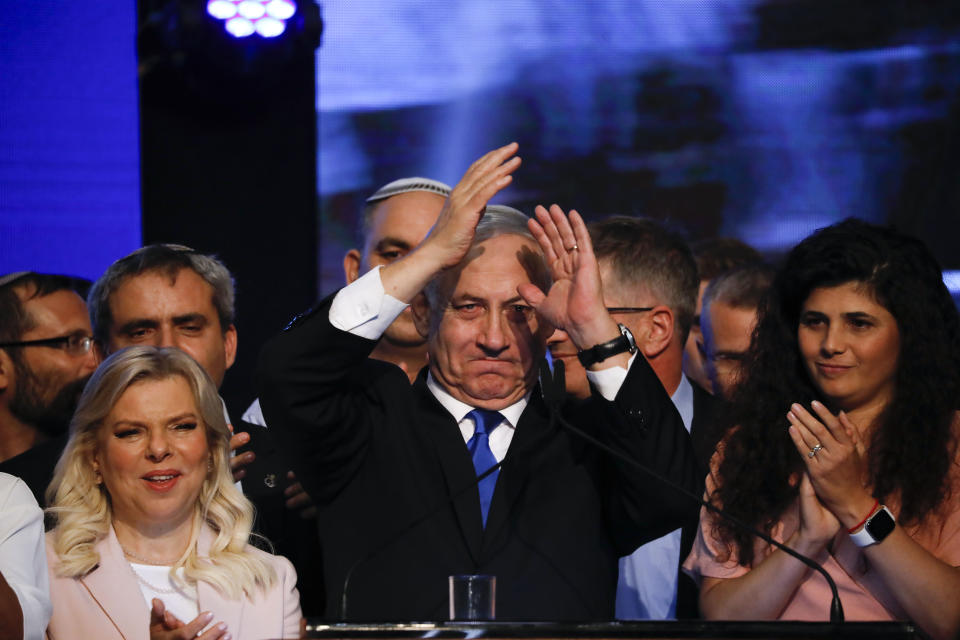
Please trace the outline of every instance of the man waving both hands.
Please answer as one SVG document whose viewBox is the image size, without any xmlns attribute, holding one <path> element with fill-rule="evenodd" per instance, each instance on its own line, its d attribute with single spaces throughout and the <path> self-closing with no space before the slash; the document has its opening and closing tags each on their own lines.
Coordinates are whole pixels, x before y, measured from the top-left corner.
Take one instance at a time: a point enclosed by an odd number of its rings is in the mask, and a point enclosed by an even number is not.
<svg viewBox="0 0 960 640">
<path fill-rule="evenodd" d="M 300 455 L 298 475 L 318 504 L 329 611 L 354 620 L 444 619 L 447 611 L 447 576 L 479 572 L 496 576 L 498 619 L 612 619 L 618 556 L 676 527 L 694 507 L 639 471 L 613 460 L 577 436 L 558 428 L 550 413 L 558 411 L 578 427 L 694 492 L 700 491 L 689 438 L 662 385 L 603 306 L 598 269 L 584 222 L 576 212 L 538 206 L 535 221 L 507 207 L 487 207 L 488 200 L 510 183 L 520 161 L 515 143 L 487 153 L 473 164 L 453 190 L 428 238 L 404 258 L 372 271 L 325 300 L 267 345 L 260 359 L 261 402 L 267 418 L 287 447 Z M 549 408 L 538 388 L 537 375 L 547 339 L 555 326 L 564 328 L 582 352 L 594 391 L 586 401 Z M 383 331 L 408 304 L 427 343 L 430 362 L 411 386 L 400 368 L 367 358 Z M 496 462 L 501 468 L 478 480 Z"/>
</svg>

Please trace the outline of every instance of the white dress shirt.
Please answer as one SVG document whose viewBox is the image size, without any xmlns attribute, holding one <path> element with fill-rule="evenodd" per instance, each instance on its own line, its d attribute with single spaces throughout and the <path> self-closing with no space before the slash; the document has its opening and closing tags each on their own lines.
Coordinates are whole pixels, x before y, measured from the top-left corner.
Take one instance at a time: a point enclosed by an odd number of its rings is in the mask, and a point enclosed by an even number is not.
<svg viewBox="0 0 960 640">
<path fill-rule="evenodd" d="M 619 578 L 617 587 L 615 615 L 618 620 L 663 620 L 676 618 L 676 611 L 681 539 L 681 529 L 676 530 L 641 546 L 630 555 L 619 559 Z M 680 384 L 671 398 L 681 416 L 684 425 L 689 434 L 692 425 L 693 415 L 693 388 L 685 376 L 681 376 Z"/>
<path fill-rule="evenodd" d="M 39 640 L 43 638 L 52 612 L 49 589 L 49 580 L 45 549 L 43 514 L 29 488 L 17 477 L 0 472 L 0 570 L 17 597 L 23 616 L 24 631 L 23 636 L 25 640 Z"/>
</svg>

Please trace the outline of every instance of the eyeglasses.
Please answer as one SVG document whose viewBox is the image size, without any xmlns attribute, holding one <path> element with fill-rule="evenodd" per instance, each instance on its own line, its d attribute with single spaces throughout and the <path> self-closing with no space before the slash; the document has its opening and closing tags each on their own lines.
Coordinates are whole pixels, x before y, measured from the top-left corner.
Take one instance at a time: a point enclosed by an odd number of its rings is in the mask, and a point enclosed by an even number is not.
<svg viewBox="0 0 960 640">
<path fill-rule="evenodd" d="M 90 352 L 94 341 L 92 337 L 82 334 L 72 334 L 65 336 L 35 340 L 16 342 L 0 343 L 0 348 L 14 347 L 41 346 L 62 349 L 72 356 L 80 356 L 85 355 Z"/>
<path fill-rule="evenodd" d="M 655 308 L 653 307 L 606 307 L 607 312 L 611 314 L 637 313 L 651 311 Z"/>
</svg>

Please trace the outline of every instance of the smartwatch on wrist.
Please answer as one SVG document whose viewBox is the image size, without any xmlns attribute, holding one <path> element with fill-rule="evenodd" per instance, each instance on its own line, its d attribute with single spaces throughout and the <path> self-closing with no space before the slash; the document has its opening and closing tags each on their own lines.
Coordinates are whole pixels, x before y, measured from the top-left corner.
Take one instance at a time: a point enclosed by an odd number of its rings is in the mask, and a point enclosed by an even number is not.
<svg viewBox="0 0 960 640">
<path fill-rule="evenodd" d="M 582 350 L 576 354 L 582 366 L 587 367 L 624 352 L 628 352 L 632 355 L 637 351 L 637 347 L 633 335 L 626 326 L 618 323 L 617 327 L 620 331 L 621 335 L 614 339 L 607 342 L 598 344 L 588 349 Z"/>
<path fill-rule="evenodd" d="M 873 514 L 869 516 L 863 526 L 858 531 L 849 534 L 851 539 L 857 547 L 865 547 L 881 542 L 892 532 L 895 527 L 895 520 L 893 515 L 885 506 L 881 505 Z"/>
</svg>

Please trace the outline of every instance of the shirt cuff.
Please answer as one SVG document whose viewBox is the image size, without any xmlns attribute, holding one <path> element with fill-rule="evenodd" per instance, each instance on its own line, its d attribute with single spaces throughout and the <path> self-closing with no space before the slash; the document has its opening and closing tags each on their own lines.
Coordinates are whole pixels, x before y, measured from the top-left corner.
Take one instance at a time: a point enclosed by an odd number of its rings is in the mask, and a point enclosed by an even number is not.
<svg viewBox="0 0 960 640">
<path fill-rule="evenodd" d="M 597 371 L 586 370 L 587 380 L 593 384 L 603 397 L 609 401 L 613 401 L 623 384 L 634 361 L 638 353 L 634 353 L 629 360 L 626 369 L 616 366 Z"/>
<path fill-rule="evenodd" d="M 381 267 L 376 267 L 339 291 L 332 302 L 328 316 L 332 326 L 357 336 L 373 340 L 379 339 L 386 330 L 408 305 L 384 292 L 379 272 Z"/>
</svg>

